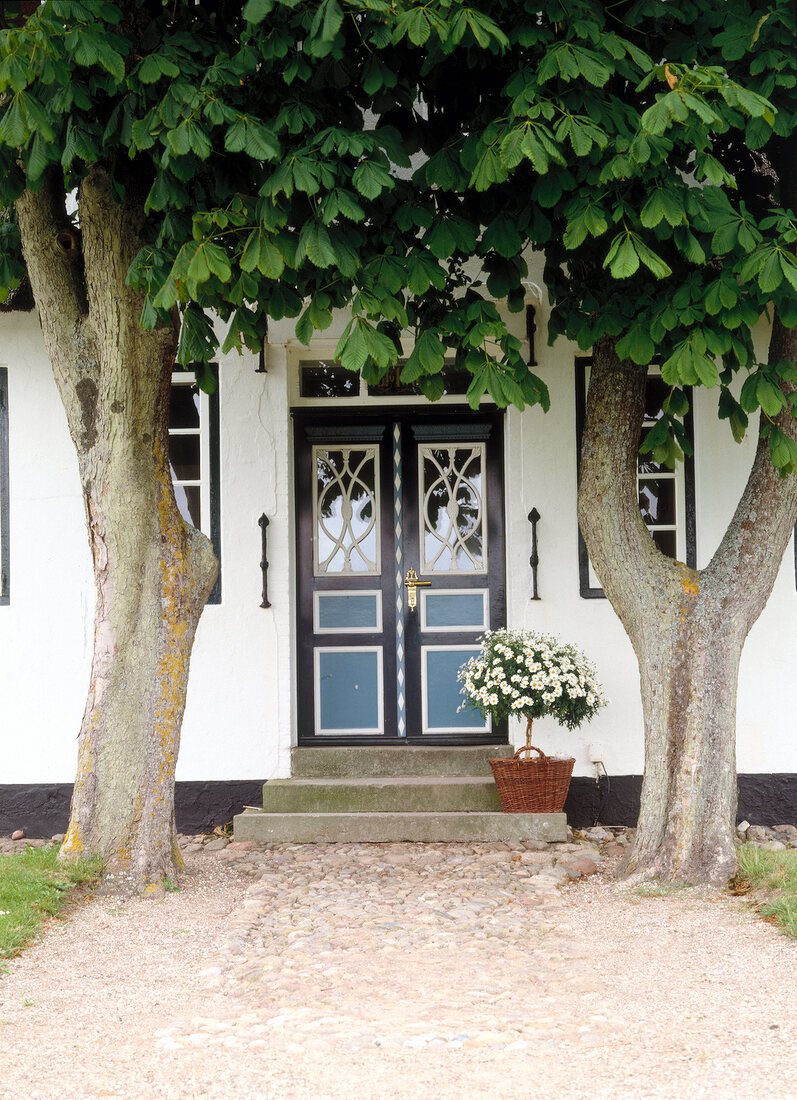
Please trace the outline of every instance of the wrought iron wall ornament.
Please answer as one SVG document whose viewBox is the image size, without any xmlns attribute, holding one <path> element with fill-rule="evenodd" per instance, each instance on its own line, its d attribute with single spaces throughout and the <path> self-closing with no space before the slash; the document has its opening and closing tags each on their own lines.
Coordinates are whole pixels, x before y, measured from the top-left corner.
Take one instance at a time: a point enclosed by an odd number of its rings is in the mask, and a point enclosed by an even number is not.
<svg viewBox="0 0 797 1100">
<path fill-rule="evenodd" d="M 267 545 L 267 530 L 270 521 L 266 515 L 262 514 L 258 521 L 261 531 L 261 559 L 260 566 L 262 573 L 262 601 L 260 605 L 261 608 L 270 608 L 271 604 L 268 599 L 268 580 L 267 576 L 268 572 Z"/>
<path fill-rule="evenodd" d="M 532 572 L 532 600 L 539 600 L 537 571 L 539 562 L 537 539 L 537 524 L 540 519 L 540 514 L 536 508 L 532 508 L 528 515 L 528 519 L 531 524 L 532 529 L 531 538 L 531 552 L 529 560 Z"/>
<path fill-rule="evenodd" d="M 529 348 L 529 353 L 528 366 L 533 367 L 537 366 L 535 350 L 535 336 L 536 330 L 535 307 L 531 305 L 527 305 L 526 310 L 526 332 Z"/>
</svg>

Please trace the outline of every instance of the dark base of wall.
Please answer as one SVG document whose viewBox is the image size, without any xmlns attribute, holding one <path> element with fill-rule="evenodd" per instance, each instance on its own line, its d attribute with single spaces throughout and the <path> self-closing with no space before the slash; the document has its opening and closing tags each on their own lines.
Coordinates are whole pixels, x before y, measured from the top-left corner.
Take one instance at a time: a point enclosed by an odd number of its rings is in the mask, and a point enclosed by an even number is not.
<svg viewBox="0 0 797 1100">
<path fill-rule="evenodd" d="M 642 776 L 632 775 L 603 777 L 599 783 L 587 777 L 574 777 L 564 807 L 570 825 L 574 827 L 587 827 L 596 824 L 635 826 L 639 812 Z M 797 823 L 797 774 L 743 774 L 738 776 L 738 796 L 737 823 L 746 820 L 751 824 L 769 825 L 787 823 Z"/>
<path fill-rule="evenodd" d="M 228 822 L 247 805 L 262 805 L 262 781 L 192 781 L 175 783 L 175 814 L 178 831 L 193 834 L 209 831 Z M 0 785 L 0 835 L 20 828 L 30 837 L 49 837 L 67 829 L 73 784 Z"/>
<path fill-rule="evenodd" d="M 227 823 L 247 805 L 262 805 L 262 781 L 195 781 L 176 783 L 175 806 L 177 828 L 184 833 L 199 833 Z M 48 837 L 67 829 L 72 784 L 0 785 L 0 834 L 7 834 L 21 828 L 29 837 Z M 598 824 L 635 826 L 639 810 L 641 775 L 604 777 L 599 784 L 586 777 L 574 777 L 564 809 L 571 827 L 586 827 Z M 782 823 L 797 824 L 797 774 L 746 774 L 738 778 L 739 800 L 737 821 L 746 820 L 753 824 L 769 825 Z"/>
</svg>

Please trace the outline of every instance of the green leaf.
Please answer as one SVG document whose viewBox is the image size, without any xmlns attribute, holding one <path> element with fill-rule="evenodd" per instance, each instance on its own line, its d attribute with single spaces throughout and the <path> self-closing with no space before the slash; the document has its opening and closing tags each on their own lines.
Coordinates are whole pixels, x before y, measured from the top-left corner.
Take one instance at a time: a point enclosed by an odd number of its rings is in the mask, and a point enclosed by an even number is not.
<svg viewBox="0 0 797 1100">
<path fill-rule="evenodd" d="M 692 232 L 688 228 L 680 227 L 676 230 L 675 239 L 678 246 L 690 263 L 697 265 L 702 265 L 706 263 L 706 254 L 699 242 Z"/>
<path fill-rule="evenodd" d="M 753 413 L 759 408 L 759 404 L 757 394 L 757 389 L 759 378 L 757 373 L 748 376 L 745 381 L 740 392 L 739 402 L 743 410 L 748 413 Z"/>
<path fill-rule="evenodd" d="M 566 249 L 571 250 L 577 248 L 583 243 L 587 236 L 587 227 L 585 214 L 581 213 L 576 217 L 569 220 L 562 239 Z"/>
<path fill-rule="evenodd" d="M 158 313 L 148 296 L 144 301 L 140 317 L 140 324 L 143 329 L 148 330 L 154 329 L 158 323 L 159 317 Z"/>
<path fill-rule="evenodd" d="M 224 145 L 227 150 L 233 152 L 240 152 L 244 149 L 246 141 L 247 123 L 244 116 L 239 116 L 230 126 L 226 132 L 224 140 Z"/>
<path fill-rule="evenodd" d="M 601 61 L 596 53 L 582 48 L 572 47 L 579 71 L 587 81 L 597 87 L 603 86 L 611 77 L 611 70 Z"/>
<path fill-rule="evenodd" d="M 773 249 L 765 261 L 758 275 L 758 283 L 763 293 L 772 293 L 783 282 L 784 271 L 781 265 L 778 251 Z"/>
<path fill-rule="evenodd" d="M 517 255 L 522 251 L 524 243 L 514 221 L 502 213 L 492 220 L 484 232 L 482 240 L 483 251 L 492 249 L 498 254 L 507 258 L 511 258 Z"/>
<path fill-rule="evenodd" d="M 180 69 L 170 60 L 159 53 L 147 55 L 140 64 L 137 75 L 139 80 L 145 84 L 154 83 L 164 75 L 175 77 L 179 75 Z"/>
<path fill-rule="evenodd" d="M 218 381 L 216 373 L 212 364 L 203 360 L 190 362 L 190 364 L 193 368 L 198 388 L 203 392 L 210 394 L 215 393 L 218 387 Z"/>
<path fill-rule="evenodd" d="M 629 236 L 625 234 L 610 261 L 609 255 L 604 262 L 603 267 L 609 266 L 612 276 L 618 279 L 628 278 L 638 270 L 640 262 L 634 242 Z"/>
<path fill-rule="evenodd" d="M 372 161 L 366 161 L 358 166 L 353 173 L 352 180 L 354 186 L 358 192 L 368 199 L 375 199 L 385 187 L 391 190 L 394 186 L 394 182 L 386 170 L 381 166 Z"/>
<path fill-rule="evenodd" d="M 500 156 L 496 147 L 489 145 L 484 150 L 471 175 L 470 185 L 478 191 L 485 191 L 493 184 L 503 181 L 508 173 L 501 163 Z"/>
<path fill-rule="evenodd" d="M 19 95 L 14 96 L 8 109 L 0 122 L 0 142 L 12 148 L 18 148 L 22 146 L 29 136 L 28 126 L 19 101 Z"/>
<path fill-rule="evenodd" d="M 763 376 L 759 376 L 756 388 L 756 395 L 759 405 L 767 416 L 774 417 L 787 405 L 787 400 L 781 389 Z"/>
<path fill-rule="evenodd" d="M 647 330 L 641 323 L 633 326 L 625 336 L 616 342 L 616 350 L 619 357 L 623 359 L 629 358 L 639 365 L 649 364 L 655 355 L 655 345 Z"/>
<path fill-rule="evenodd" d="M 411 42 L 418 46 L 424 45 L 428 39 L 431 32 L 431 25 L 427 16 L 423 8 L 418 8 L 411 13 L 407 24 L 407 34 Z"/>
<path fill-rule="evenodd" d="M 255 160 L 260 161 L 267 161 L 278 158 L 280 154 L 280 148 L 279 143 L 273 133 L 264 125 L 256 119 L 247 119 L 244 148 L 247 154 Z"/>
<path fill-rule="evenodd" d="M 256 24 L 262 22 L 275 6 L 276 0 L 248 0 L 244 7 L 242 14 L 244 19 L 249 23 Z"/>
<path fill-rule="evenodd" d="M 783 274 L 794 290 L 797 291 L 797 261 L 789 254 L 782 252 L 780 254 L 780 262 Z"/>
<path fill-rule="evenodd" d="M 425 373 L 430 375 L 439 373 L 442 369 L 445 361 L 445 349 L 439 337 L 434 333 L 427 331 L 420 336 L 417 346 L 420 361 Z"/>
<path fill-rule="evenodd" d="M 309 346 L 313 335 L 314 327 L 310 318 L 309 307 L 302 314 L 295 326 L 295 334 L 297 339 L 305 346 Z"/>
<path fill-rule="evenodd" d="M 361 327 L 362 322 L 358 319 L 354 319 L 346 328 L 336 348 L 335 357 L 346 369 L 358 372 L 362 369 L 368 358 L 368 346 Z"/>
<path fill-rule="evenodd" d="M 713 361 L 705 355 L 694 352 L 692 358 L 695 371 L 701 384 L 708 388 L 712 388 L 719 380 L 719 376 L 717 368 Z"/>
<path fill-rule="evenodd" d="M 318 268 L 327 268 L 336 265 L 338 257 L 326 227 L 319 223 L 308 223 L 300 236 L 300 251 L 302 244 L 309 260 Z"/>
<path fill-rule="evenodd" d="M 504 167 L 510 170 L 514 168 L 520 163 L 524 156 L 524 151 L 523 147 L 525 134 L 525 130 L 521 128 L 513 128 L 502 140 L 500 146 L 500 156 Z"/>
<path fill-rule="evenodd" d="M 204 311 L 194 304 L 189 304 L 183 313 L 176 361 L 184 366 L 192 365 L 196 371 L 199 362 L 206 362 L 214 353 L 216 346 L 212 323 Z M 196 380 L 201 385 L 199 373 Z"/>
<path fill-rule="evenodd" d="M 718 419 L 728 419 L 734 439 L 738 444 L 743 440 L 748 424 L 748 418 L 739 403 L 735 400 L 727 389 L 723 387 L 720 393 L 718 409 Z"/>
<path fill-rule="evenodd" d="M 221 282 L 225 283 L 230 280 L 231 273 L 231 269 L 229 260 L 225 250 L 215 243 L 207 242 L 204 247 L 207 264 L 212 274 L 219 278 Z"/>
<path fill-rule="evenodd" d="M 637 254 L 641 260 L 648 268 L 656 278 L 660 279 L 665 278 L 672 274 L 671 268 L 639 238 L 634 238 L 633 245 Z"/>
<path fill-rule="evenodd" d="M 284 260 L 275 245 L 267 237 L 259 227 L 252 231 L 248 237 L 243 250 L 240 261 L 240 266 L 243 271 L 250 272 L 256 269 L 270 279 L 278 279 L 284 270 Z"/>
<path fill-rule="evenodd" d="M 784 474 L 793 471 L 797 462 L 797 446 L 776 427 L 772 425 L 768 440 L 771 458 L 774 466 Z"/>
<path fill-rule="evenodd" d="M 435 257 L 439 259 L 446 259 L 454 252 L 456 245 L 454 235 L 446 219 L 436 219 L 431 229 L 424 237 L 424 242 Z"/>
<path fill-rule="evenodd" d="M 648 199 L 641 210 L 640 217 L 641 224 L 647 228 L 654 228 L 664 219 L 665 211 L 661 189 L 656 189 Z"/>
<path fill-rule="evenodd" d="M 644 112 L 640 120 L 640 126 L 642 130 L 655 136 L 659 136 L 664 134 L 670 122 L 670 114 L 666 100 L 666 97 L 661 97 L 649 108 Z"/>
</svg>

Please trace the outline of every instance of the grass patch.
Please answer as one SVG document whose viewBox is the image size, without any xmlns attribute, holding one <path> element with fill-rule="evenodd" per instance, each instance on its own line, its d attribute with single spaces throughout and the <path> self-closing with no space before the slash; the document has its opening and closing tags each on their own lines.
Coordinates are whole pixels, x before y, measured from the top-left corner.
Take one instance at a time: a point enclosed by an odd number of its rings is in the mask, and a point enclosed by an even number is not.
<svg viewBox="0 0 797 1100">
<path fill-rule="evenodd" d="M 71 891 L 78 885 L 90 885 L 98 880 L 102 870 L 101 860 L 83 860 L 62 868 L 56 864 L 58 849 L 54 845 L 42 848 L 28 848 L 22 852 L 0 857 L 0 959 L 14 957 L 30 942 L 45 921 L 59 914 L 68 903 Z"/>
<path fill-rule="evenodd" d="M 763 900 L 756 899 L 757 908 L 763 917 L 771 919 L 781 927 L 784 933 L 797 940 L 797 850 L 767 851 L 751 845 L 744 845 L 738 851 L 739 875 L 750 884 L 751 889 L 765 896 Z"/>
</svg>

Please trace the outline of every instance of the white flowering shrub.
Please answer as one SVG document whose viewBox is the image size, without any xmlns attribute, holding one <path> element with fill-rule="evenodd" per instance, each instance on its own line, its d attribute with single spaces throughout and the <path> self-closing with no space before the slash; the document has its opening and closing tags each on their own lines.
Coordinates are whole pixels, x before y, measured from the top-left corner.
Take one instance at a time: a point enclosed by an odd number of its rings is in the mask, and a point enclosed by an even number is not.
<svg viewBox="0 0 797 1100">
<path fill-rule="evenodd" d="M 608 702 L 594 668 L 573 645 L 563 643 L 555 637 L 524 631 L 502 629 L 485 633 L 480 640 L 482 644 L 481 655 L 472 658 L 460 668 L 458 675 L 467 704 L 484 716 L 490 715 L 496 722 L 512 716 L 532 719 L 550 715 L 569 729 L 574 729 L 592 718 L 597 711 Z"/>
</svg>

